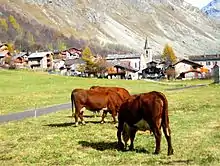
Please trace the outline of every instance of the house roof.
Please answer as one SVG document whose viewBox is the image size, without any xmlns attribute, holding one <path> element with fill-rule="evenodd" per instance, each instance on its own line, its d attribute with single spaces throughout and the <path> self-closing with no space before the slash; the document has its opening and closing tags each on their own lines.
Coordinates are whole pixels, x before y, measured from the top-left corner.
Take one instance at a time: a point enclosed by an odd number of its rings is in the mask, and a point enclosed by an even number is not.
<svg viewBox="0 0 220 166">
<path fill-rule="evenodd" d="M 6 57 L 4 56 L 10 52 L 7 50 L 2 51 L 0 53 L 0 57 Z"/>
<path fill-rule="evenodd" d="M 42 58 L 48 54 L 52 54 L 52 52 L 37 52 L 30 54 L 28 57 L 28 59 L 33 58 Z"/>
<path fill-rule="evenodd" d="M 140 58 L 140 54 L 134 54 L 130 53 L 128 54 L 108 54 L 106 58 L 106 60 L 123 59 L 127 59 Z"/>
<path fill-rule="evenodd" d="M 53 62 L 56 63 L 60 62 L 61 61 L 65 61 L 62 59 L 53 59 Z"/>
<path fill-rule="evenodd" d="M 187 59 L 183 59 L 179 61 L 172 65 L 174 66 L 178 64 L 179 63 L 183 63 L 194 66 L 200 67 L 204 66 L 200 64 Z"/>
<path fill-rule="evenodd" d="M 129 61 L 125 61 L 113 60 L 113 61 L 108 63 L 110 67 L 111 66 L 122 68 L 128 71 L 135 72 L 139 71 L 135 69 L 130 66 L 130 62 Z"/>
<path fill-rule="evenodd" d="M 189 59 L 193 61 L 201 61 L 216 60 L 220 60 L 220 54 L 212 54 L 208 55 L 202 55 L 194 56 L 190 56 Z"/>
<path fill-rule="evenodd" d="M 13 59 L 15 59 L 21 57 L 22 57 L 28 54 L 27 52 L 20 52 L 20 53 L 14 56 L 13 55 Z"/>
<path fill-rule="evenodd" d="M 85 62 L 80 58 L 76 59 L 66 59 L 65 62 L 65 66 L 70 66 L 74 64 L 84 64 Z"/>
<path fill-rule="evenodd" d="M 149 62 L 146 64 L 151 64 L 156 63 L 154 64 L 159 64 L 159 62 L 153 61 Z"/>
</svg>

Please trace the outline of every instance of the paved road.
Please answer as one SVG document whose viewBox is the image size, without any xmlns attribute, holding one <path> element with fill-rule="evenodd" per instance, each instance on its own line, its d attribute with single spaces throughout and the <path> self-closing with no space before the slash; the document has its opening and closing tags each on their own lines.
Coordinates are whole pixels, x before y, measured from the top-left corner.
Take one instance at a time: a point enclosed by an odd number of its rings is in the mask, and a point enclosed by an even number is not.
<svg viewBox="0 0 220 166">
<path fill-rule="evenodd" d="M 35 109 L 22 112 L 21 112 L 10 114 L 0 116 L 0 123 L 3 123 L 16 120 L 19 120 L 30 117 L 36 117 L 46 114 L 59 111 L 61 110 L 70 109 L 71 107 L 71 103 L 64 103 L 66 104 L 61 104 L 48 107 Z"/>
<path fill-rule="evenodd" d="M 188 86 L 177 88 L 166 89 L 166 91 L 174 91 L 186 89 L 200 87 L 209 85 L 207 84 L 200 84 L 198 85 L 194 85 Z"/>
<path fill-rule="evenodd" d="M 71 107 L 71 103 L 64 103 L 66 104 L 61 104 L 44 108 L 40 108 L 26 111 L 22 112 L 21 112 L 10 114 L 0 116 L 0 123 L 5 123 L 11 121 L 19 120 L 30 117 L 37 117 L 46 114 L 59 111 L 61 110 L 70 109 Z M 186 89 L 190 88 L 194 88 L 198 87 L 207 86 L 207 84 L 201 84 L 199 85 L 195 85 L 189 86 L 178 88 L 166 89 L 166 91 L 173 91 Z"/>
</svg>

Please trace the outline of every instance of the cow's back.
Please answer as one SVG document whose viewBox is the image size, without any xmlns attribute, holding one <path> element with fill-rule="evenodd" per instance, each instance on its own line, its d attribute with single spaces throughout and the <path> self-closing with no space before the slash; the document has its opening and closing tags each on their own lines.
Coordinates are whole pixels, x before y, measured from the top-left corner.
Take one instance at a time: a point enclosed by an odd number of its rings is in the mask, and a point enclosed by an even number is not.
<svg viewBox="0 0 220 166">
<path fill-rule="evenodd" d="M 126 98 L 130 97 L 130 93 L 124 88 L 118 87 L 108 87 L 96 86 L 92 86 L 90 89 L 101 91 L 106 91 L 111 90 L 116 92 L 120 95 L 123 100 L 128 99 Z"/>
</svg>

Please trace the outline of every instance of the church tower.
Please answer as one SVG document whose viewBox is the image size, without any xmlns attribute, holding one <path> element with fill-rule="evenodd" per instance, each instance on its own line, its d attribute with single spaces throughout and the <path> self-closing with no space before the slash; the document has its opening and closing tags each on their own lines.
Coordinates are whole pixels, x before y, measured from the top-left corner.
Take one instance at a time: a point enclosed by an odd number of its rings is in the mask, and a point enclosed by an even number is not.
<svg viewBox="0 0 220 166">
<path fill-rule="evenodd" d="M 147 67 L 147 63 L 152 61 L 152 48 L 150 46 L 148 38 L 146 38 L 144 48 L 144 52 L 141 56 L 140 62 L 141 60 L 140 65 L 141 63 L 140 69 L 141 71 Z"/>
<path fill-rule="evenodd" d="M 151 62 L 152 60 L 152 48 L 151 48 L 149 43 L 148 38 L 146 38 L 145 43 L 144 49 L 147 60 L 147 62 Z"/>
</svg>

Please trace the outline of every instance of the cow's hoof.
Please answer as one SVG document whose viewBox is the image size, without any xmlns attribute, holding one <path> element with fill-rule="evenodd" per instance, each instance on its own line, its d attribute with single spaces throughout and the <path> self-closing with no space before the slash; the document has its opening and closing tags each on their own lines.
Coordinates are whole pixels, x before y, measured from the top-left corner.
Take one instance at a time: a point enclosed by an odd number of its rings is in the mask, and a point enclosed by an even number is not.
<svg viewBox="0 0 220 166">
<path fill-rule="evenodd" d="M 121 142 L 119 142 L 117 146 L 119 150 L 124 150 L 124 144 Z"/>
<path fill-rule="evenodd" d="M 82 121 L 82 125 L 85 125 L 86 124 L 85 121 Z"/>
<path fill-rule="evenodd" d="M 75 127 L 78 127 L 78 122 L 76 122 L 75 125 Z"/>
<path fill-rule="evenodd" d="M 134 147 L 130 147 L 129 145 L 129 151 L 134 151 Z"/>
<path fill-rule="evenodd" d="M 157 155 L 160 153 L 156 151 L 152 154 Z"/>
<path fill-rule="evenodd" d="M 99 123 L 103 124 L 106 122 L 102 121 Z"/>
<path fill-rule="evenodd" d="M 171 155 L 175 154 L 174 153 L 174 150 L 172 149 L 171 148 L 168 152 L 168 156 Z"/>
</svg>

